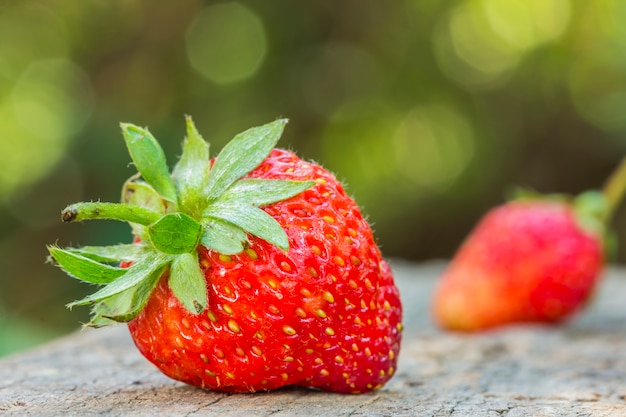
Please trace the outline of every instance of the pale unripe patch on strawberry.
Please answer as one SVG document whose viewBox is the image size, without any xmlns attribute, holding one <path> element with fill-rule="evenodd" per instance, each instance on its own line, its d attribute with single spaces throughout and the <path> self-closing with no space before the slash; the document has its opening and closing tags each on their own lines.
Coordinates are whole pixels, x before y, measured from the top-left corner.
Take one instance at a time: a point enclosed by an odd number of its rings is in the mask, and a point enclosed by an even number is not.
<svg viewBox="0 0 626 417">
<path fill-rule="evenodd" d="M 318 165 L 300 160 L 294 153 L 273 148 L 287 121 L 280 120 L 240 133 L 214 158 L 209 158 L 209 147 L 188 117 L 183 153 L 170 175 L 164 153 L 150 132 L 134 125 L 122 124 L 122 133 L 138 173 L 124 184 L 121 203 L 76 203 L 63 211 L 63 220 L 68 222 L 98 219 L 129 221 L 135 236 L 135 244 L 64 249 L 50 247 L 51 255 L 69 275 L 103 287 L 95 293 L 69 305 L 92 305 L 94 327 L 126 321 L 139 351 L 170 377 L 204 388 L 232 392 L 268 390 L 293 383 L 337 392 L 358 393 L 379 389 L 394 373 L 401 335 L 401 305 L 393 277 L 374 241 L 371 229 L 335 177 Z"/>
</svg>

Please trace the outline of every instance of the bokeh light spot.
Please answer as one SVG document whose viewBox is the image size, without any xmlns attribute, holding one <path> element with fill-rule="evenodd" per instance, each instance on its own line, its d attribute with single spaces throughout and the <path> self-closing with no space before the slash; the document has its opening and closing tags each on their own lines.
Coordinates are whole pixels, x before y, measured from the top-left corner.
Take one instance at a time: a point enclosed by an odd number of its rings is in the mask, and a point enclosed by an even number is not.
<svg viewBox="0 0 626 417">
<path fill-rule="evenodd" d="M 0 76 L 13 80 L 35 60 L 50 58 L 59 58 L 67 56 L 69 48 L 66 37 L 66 29 L 62 21 L 53 11 L 39 3 L 29 2 L 23 2 L 7 8 L 1 8 L 0 13 Z"/>
<path fill-rule="evenodd" d="M 81 130 L 89 116 L 93 106 L 93 96 L 89 80 L 83 70 L 68 60 L 62 59 L 52 59 L 37 62 L 31 65 L 19 78 L 12 91 L 12 101 L 16 120 L 26 129 L 43 139 L 58 140 L 62 137 L 70 136 Z"/>
<path fill-rule="evenodd" d="M 433 39 L 437 60 L 444 73 L 449 77 L 461 84 L 471 87 L 489 87 L 504 82 L 526 55 L 535 48 L 556 40 L 565 32 L 570 20 L 570 5 L 568 0 L 513 0 L 504 2 L 497 0 L 468 0 L 455 7 L 436 27 Z"/>
<path fill-rule="evenodd" d="M 622 0 L 599 0 L 588 6 L 594 6 L 589 8 L 585 14 L 585 19 L 597 30 L 596 35 L 599 33 L 606 36 L 613 41 L 621 41 L 622 43 L 626 41 L 626 27 L 624 24 L 626 17 L 626 3 Z"/>
<path fill-rule="evenodd" d="M 559 39 L 568 26 L 571 14 L 569 0 L 510 0 L 505 2 L 498 0 L 480 0 L 489 24 L 494 33 L 514 49 L 524 52 L 548 42 Z"/>
<path fill-rule="evenodd" d="M 346 102 L 334 112 L 323 137 L 323 159 L 331 171 L 340 172 L 346 176 L 346 180 L 351 190 L 364 199 L 376 198 L 376 193 L 372 191 L 379 187 L 380 183 L 393 176 L 395 168 L 393 158 L 387 150 L 392 133 L 400 118 L 398 112 L 388 103 L 382 100 L 366 99 Z"/>
<path fill-rule="evenodd" d="M 572 69 L 569 79 L 570 90 L 575 105 L 579 114 L 589 122 L 603 129 L 610 131 L 622 131 L 626 130 L 626 92 L 626 57 L 617 53 L 611 48 L 601 50 L 591 51 L 579 57 Z"/>
<path fill-rule="evenodd" d="M 256 73 L 263 61 L 266 54 L 266 35 L 261 19 L 253 12 L 238 2 L 232 2 L 208 6 L 197 15 L 188 29 L 186 37 L 187 54 L 193 68 L 208 79 L 218 84 L 227 84 L 237 82 L 248 78 Z"/>
<path fill-rule="evenodd" d="M 482 88 L 497 85 L 506 79 L 510 70 L 516 66 L 520 59 L 520 52 L 513 49 L 493 33 L 481 8 L 474 1 L 461 4 L 451 11 L 449 17 L 440 22 L 437 26 L 433 37 L 433 41 L 437 60 L 443 72 L 451 79 L 464 86 Z"/>
<path fill-rule="evenodd" d="M 469 122 L 465 117 L 449 106 L 444 104 L 429 104 L 416 107 L 407 113 L 396 129 L 393 137 L 391 146 L 395 156 L 395 165 L 399 173 L 418 187 L 431 188 L 435 191 L 444 192 L 464 171 L 473 157 L 474 151 L 474 141 L 473 132 Z"/>
<path fill-rule="evenodd" d="M 4 201 L 17 190 L 26 188 L 46 174 L 61 159 L 72 136 L 81 130 L 91 113 L 93 106 L 93 95 L 89 81 L 83 71 L 76 65 L 64 59 L 50 59 L 34 63 L 21 74 L 10 94 L 0 98 L 0 148 L 0 163 L 3 168 L 0 172 L 0 202 Z"/>
<path fill-rule="evenodd" d="M 403 115 L 384 102 L 362 101 L 349 103 L 336 112 L 323 139 L 324 158 L 330 169 L 346 175 L 346 182 L 359 201 L 372 213 L 381 210 L 394 211 L 382 196 L 417 201 L 423 196 L 447 192 L 448 188 L 463 174 L 474 156 L 475 149 L 473 128 L 466 116 L 447 103 L 429 103 L 416 106 Z"/>
</svg>

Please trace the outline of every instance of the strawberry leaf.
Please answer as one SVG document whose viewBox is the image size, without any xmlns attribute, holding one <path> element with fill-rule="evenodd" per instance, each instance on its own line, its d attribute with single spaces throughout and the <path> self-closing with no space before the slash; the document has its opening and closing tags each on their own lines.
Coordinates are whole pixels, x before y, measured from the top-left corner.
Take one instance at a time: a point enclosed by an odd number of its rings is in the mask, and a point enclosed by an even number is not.
<svg viewBox="0 0 626 417">
<path fill-rule="evenodd" d="M 205 247 L 213 250 L 219 253 L 227 255 L 232 255 L 240 253 L 244 250 L 244 244 L 248 241 L 246 233 L 239 227 L 232 224 L 216 218 L 203 219 L 205 227 L 201 242 Z"/>
<path fill-rule="evenodd" d="M 259 127 L 252 128 L 235 136 L 221 151 L 218 155 L 211 170 L 206 190 L 207 197 L 211 200 L 215 200 L 235 182 L 258 166 L 269 154 L 280 138 L 287 122 L 287 119 L 280 119 Z"/>
<path fill-rule="evenodd" d="M 599 236 L 603 236 L 606 230 L 605 220 L 609 209 L 609 204 L 605 195 L 599 191 L 587 191 L 577 196 L 573 201 L 573 205 L 575 212 L 577 222 L 579 226 L 588 232 Z"/>
<path fill-rule="evenodd" d="M 160 214 L 165 214 L 166 210 L 165 200 L 161 197 L 153 187 L 144 182 L 135 181 L 138 175 L 135 175 L 125 182 L 122 192 L 122 203 L 137 206 L 148 209 Z M 130 225 L 135 236 L 137 236 L 142 240 L 148 240 L 148 236 L 144 225 L 130 222 Z"/>
<path fill-rule="evenodd" d="M 135 181 L 136 178 L 132 177 L 124 184 L 124 187 L 122 193 L 122 203 L 133 205 L 145 208 L 158 213 L 163 214 L 166 212 L 166 206 L 163 199 L 154 188 L 145 182 Z"/>
<path fill-rule="evenodd" d="M 249 233 L 263 239 L 272 244 L 284 250 L 289 250 L 289 244 L 287 235 L 279 223 L 271 216 L 261 209 L 250 205 L 242 204 L 212 204 L 203 212 L 203 217 L 220 219 L 237 226 Z"/>
<path fill-rule="evenodd" d="M 127 261 L 128 262 L 135 262 L 145 255 L 145 246 L 138 244 L 119 244 L 121 245 L 107 246 L 89 246 L 77 248 L 68 248 L 67 250 L 73 253 L 89 258 L 98 262 L 103 262 L 107 263 Z"/>
<path fill-rule="evenodd" d="M 198 216 L 204 207 L 205 200 L 203 195 L 203 191 L 208 179 L 210 165 L 209 152 L 209 146 L 200 135 L 190 117 L 186 117 L 187 132 L 187 136 L 184 142 L 182 156 L 174 168 L 172 176 L 177 190 L 180 197 L 180 209 L 185 212 L 193 216 Z"/>
<path fill-rule="evenodd" d="M 95 293 L 88 296 L 80 300 L 68 304 L 69 309 L 77 305 L 89 305 L 107 299 L 141 283 L 153 274 L 162 272 L 171 260 L 171 256 L 160 255 L 156 254 L 142 259 L 125 270 L 126 272 L 121 277 L 105 286 Z"/>
<path fill-rule="evenodd" d="M 174 203 L 177 202 L 176 190 L 173 182 L 170 176 L 164 152 L 160 145 L 148 130 L 131 124 L 123 123 L 121 125 L 123 136 L 132 159 L 137 169 L 144 179 L 164 198 Z"/>
<path fill-rule="evenodd" d="M 159 271 L 148 276 L 138 284 L 106 299 L 95 305 L 92 310 L 93 316 L 91 321 L 86 325 L 90 327 L 101 327 L 112 324 L 111 322 L 127 322 L 133 319 L 141 312 L 154 288 L 157 284 L 161 275 Z"/>
<path fill-rule="evenodd" d="M 316 184 L 312 181 L 301 182 L 281 180 L 243 179 L 234 184 L 220 197 L 218 201 L 228 201 L 230 200 L 246 202 L 251 205 L 258 206 L 268 205 L 279 201 L 283 201 L 295 196 Z"/>
<path fill-rule="evenodd" d="M 94 260 L 71 251 L 62 249 L 51 245 L 48 249 L 52 257 L 65 272 L 72 277 L 83 281 L 95 284 L 107 284 L 115 280 L 125 274 L 126 269 L 111 266 L 100 263 Z"/>
<path fill-rule="evenodd" d="M 170 273 L 169 284 L 174 294 L 188 311 L 198 314 L 206 308 L 207 302 L 207 289 L 204 275 L 200 269 L 197 252 L 182 254 L 176 257 L 171 264 Z"/>
<path fill-rule="evenodd" d="M 117 321 L 103 317 L 96 308 L 93 308 L 91 312 L 92 314 L 91 320 L 87 323 L 83 325 L 84 328 L 88 327 L 95 328 L 99 328 L 109 326 L 117 323 Z M 99 303 L 96 307 L 101 305 Z"/>
<path fill-rule="evenodd" d="M 154 247 L 163 252 L 169 254 L 179 254 L 188 253 L 194 250 L 197 246 L 203 231 L 202 225 L 189 216 L 183 213 L 171 213 L 162 217 L 156 222 L 147 228 L 150 240 Z"/>
</svg>

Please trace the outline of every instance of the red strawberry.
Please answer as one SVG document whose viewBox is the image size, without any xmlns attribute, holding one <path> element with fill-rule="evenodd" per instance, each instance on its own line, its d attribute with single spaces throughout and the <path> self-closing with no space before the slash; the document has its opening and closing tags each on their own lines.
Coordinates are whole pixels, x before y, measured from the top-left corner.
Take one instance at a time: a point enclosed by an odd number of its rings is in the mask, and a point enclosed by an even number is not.
<svg viewBox="0 0 626 417">
<path fill-rule="evenodd" d="M 62 212 L 65 221 L 105 218 L 130 221 L 136 236 L 135 244 L 101 248 L 89 247 L 74 249 L 49 248 L 54 259 L 73 277 L 105 285 L 100 291 L 71 305 L 94 305 L 91 326 L 107 325 L 114 321 L 126 322 L 139 351 L 169 377 L 200 387 L 227 392 L 245 392 L 274 389 L 287 385 L 299 385 L 337 392 L 356 393 L 377 389 L 387 382 L 395 371 L 401 336 L 401 303 L 392 276 L 356 203 L 348 197 L 340 183 L 322 167 L 301 160 L 291 152 L 272 149 L 283 131 L 284 119 L 240 134 L 211 161 L 208 156 L 208 147 L 188 118 L 188 135 L 180 161 L 169 176 L 161 148 L 147 131 L 127 124 L 122 126 L 130 153 L 145 182 L 133 176 L 125 186 L 123 203 L 77 203 Z M 124 269 L 106 264 L 121 261 Z"/>
<path fill-rule="evenodd" d="M 473 331 L 518 322 L 557 322 L 569 317 L 584 307 L 599 280 L 604 264 L 604 235 L 612 200 L 615 206 L 617 199 L 614 191 L 610 194 L 591 191 L 575 199 L 539 197 L 518 199 L 493 209 L 485 215 L 457 252 L 438 283 L 433 300 L 433 315 L 440 326 L 450 329 Z"/>
</svg>

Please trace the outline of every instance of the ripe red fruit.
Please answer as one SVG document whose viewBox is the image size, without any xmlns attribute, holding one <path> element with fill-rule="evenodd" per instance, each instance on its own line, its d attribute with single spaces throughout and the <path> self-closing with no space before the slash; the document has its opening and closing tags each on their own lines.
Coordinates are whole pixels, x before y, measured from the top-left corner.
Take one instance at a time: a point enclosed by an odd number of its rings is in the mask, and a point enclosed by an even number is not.
<svg viewBox="0 0 626 417">
<path fill-rule="evenodd" d="M 575 205 L 568 202 L 542 199 L 512 201 L 492 210 L 486 214 L 463 244 L 440 279 L 433 300 L 433 311 L 436 321 L 443 327 L 456 330 L 479 330 L 516 322 L 555 322 L 565 319 L 583 307 L 596 285 L 603 268 L 603 234 L 599 228 L 588 227 L 594 223 L 582 224 L 580 212 Z"/>
<path fill-rule="evenodd" d="M 133 178 L 125 185 L 124 204 L 78 203 L 63 211 L 64 221 L 107 218 L 130 221 L 136 236 L 135 244 L 101 248 L 62 249 L 50 246 L 51 255 L 70 275 L 91 282 L 106 284 L 100 291 L 71 305 L 93 304 L 92 326 L 108 325 L 113 321 L 127 322 L 139 351 L 169 377 L 200 387 L 229 392 L 246 392 L 275 389 L 287 385 L 299 385 L 337 392 L 358 393 L 378 389 L 389 380 L 395 371 L 401 336 L 401 304 L 392 274 L 374 241 L 371 230 L 357 206 L 334 177 L 318 165 L 303 161 L 289 151 L 272 149 L 281 134 L 285 121 L 279 121 L 240 134 L 213 160 L 208 159 L 208 148 L 188 119 L 188 136 L 181 159 L 170 176 L 162 165 L 162 151 L 147 131 L 123 124 L 129 151 L 145 182 Z M 106 264 L 120 261 L 124 269 Z"/>
</svg>

